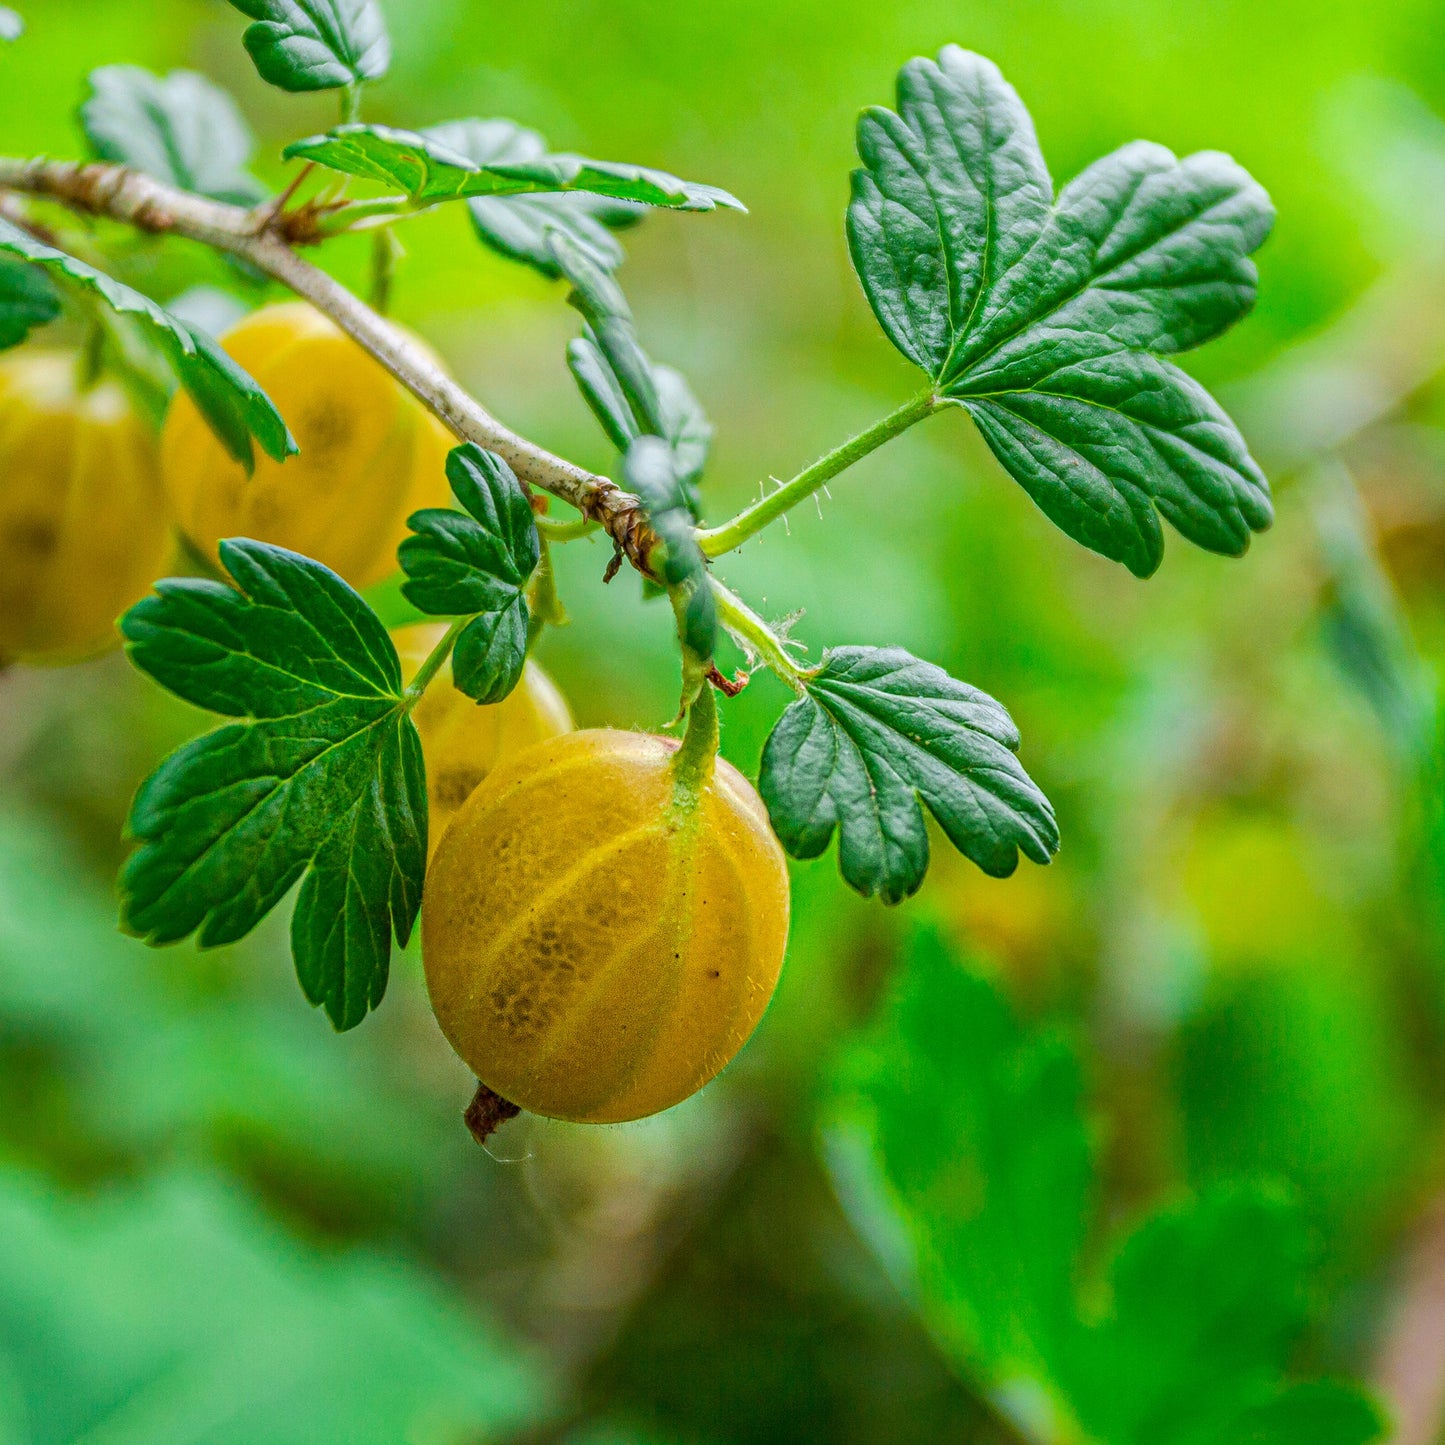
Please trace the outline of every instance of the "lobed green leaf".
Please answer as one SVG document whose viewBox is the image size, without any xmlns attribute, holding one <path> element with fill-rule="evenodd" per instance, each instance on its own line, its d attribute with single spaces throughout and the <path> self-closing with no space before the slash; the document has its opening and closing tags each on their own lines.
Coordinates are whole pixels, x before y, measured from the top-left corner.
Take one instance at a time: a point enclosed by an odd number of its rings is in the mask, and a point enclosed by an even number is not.
<svg viewBox="0 0 1445 1445">
<path fill-rule="evenodd" d="M 80 107 L 81 123 L 95 155 L 104 160 L 129 166 L 181 189 L 247 207 L 266 193 L 246 168 L 254 149 L 253 138 L 232 97 L 199 73 L 177 69 L 163 78 L 135 65 L 110 65 L 93 71 L 88 79 L 90 94 Z"/>
<path fill-rule="evenodd" d="M 842 1055 L 829 1135 L 830 1161 L 841 1201 L 945 1349 L 1006 1413 L 1023 1410 L 1039 1438 L 1085 1440 L 1101 1445 L 1365 1445 L 1382 1434 L 1380 1415 L 1358 1389 L 1327 1382 L 1292 1383 L 1284 1375 L 1291 1346 L 1305 1320 L 1309 1236 L 1299 1210 L 1271 1185 L 1228 1184 L 1160 1209 L 1124 1238 L 1103 1282 L 1088 1279 L 1083 1260 L 1095 1187 L 1077 1054 L 1052 1029 L 1022 1027 L 992 983 L 954 958 L 935 932 L 920 932 L 875 1027 Z"/>
<path fill-rule="evenodd" d="M 60 313 L 60 300 L 55 288 L 43 271 L 35 266 L 0 256 L 0 350 L 12 347 L 24 341 L 31 330 L 55 320 Z"/>
<path fill-rule="evenodd" d="M 805 694 L 788 707 L 764 746 L 759 785 L 775 831 L 789 853 L 802 860 L 820 855 L 838 830 L 840 868 L 846 881 L 861 893 L 895 904 L 918 890 L 928 867 L 929 843 L 921 803 L 926 805 L 955 847 L 990 875 L 1002 877 L 1015 871 L 1020 850 L 1036 863 L 1047 863 L 1060 842 L 1052 807 L 1018 762 L 1019 734 L 1005 709 L 991 697 L 899 648 L 844 647 L 829 652 L 820 670 L 808 677 Z"/>
<path fill-rule="evenodd" d="M 40 265 L 93 292 L 118 313 L 134 317 L 144 325 L 148 338 L 158 346 L 228 452 L 249 469 L 254 464 L 253 439 L 277 462 L 297 452 L 296 444 L 279 413 L 261 388 L 207 333 L 176 318 L 147 297 L 72 256 L 43 243 L 0 218 L 0 252 Z"/>
<path fill-rule="evenodd" d="M 558 233 L 604 271 L 616 270 L 625 254 L 612 232 L 635 225 L 644 215 L 646 207 L 585 192 L 473 197 L 466 203 L 475 234 L 486 246 L 507 258 L 525 263 L 551 279 L 561 274 L 548 242 L 549 233 Z M 472 119 L 429 128 L 421 133 L 478 165 L 534 160 L 547 155 L 546 143 L 538 133 L 505 119 Z"/>
<path fill-rule="evenodd" d="M 703 664 L 714 655 L 718 625 L 717 607 L 706 559 L 696 540 L 693 515 L 682 481 L 675 468 L 673 450 L 664 439 L 644 435 L 631 443 L 623 456 L 623 474 L 628 487 L 642 499 L 651 526 L 664 543 L 662 555 L 651 560 L 669 589 L 679 589 L 683 596 L 679 630 L 684 643 Z"/>
<path fill-rule="evenodd" d="M 242 722 L 225 725 L 173 752 L 139 788 L 128 827 L 140 845 L 121 873 L 122 925 L 153 945 L 196 935 L 202 946 L 231 942 L 246 935 L 301 880 L 291 931 L 293 955 L 304 992 L 342 1030 L 358 1024 L 385 993 L 392 939 L 406 944 L 420 905 L 426 853 L 427 803 L 420 743 L 402 700 L 400 664 L 390 638 L 360 597 L 336 575 L 314 560 L 256 541 L 223 541 L 220 556 L 237 587 L 202 579 L 169 579 L 124 615 L 120 625 L 132 662 L 183 699 Z"/>
<path fill-rule="evenodd" d="M 540 545 L 529 500 L 506 461 L 471 442 L 450 451 L 445 469 L 460 510 L 428 509 L 413 514 L 407 522 L 413 534 L 404 540 L 397 552 L 407 579 L 400 588 L 407 601 L 427 615 L 472 618 L 458 636 L 451 661 L 455 685 L 480 703 L 493 704 L 505 698 L 519 682 L 526 659 L 530 615 L 525 589 L 540 560 Z"/>
<path fill-rule="evenodd" d="M 899 1210 L 898 1276 L 949 1349 L 988 1379 L 1047 1378 L 1055 1349 L 1073 1327 L 1075 1262 L 1084 1240 L 1093 1186 L 1089 1135 L 1081 1112 L 1082 1080 L 1077 1058 L 1059 1036 L 1024 1031 L 1001 995 L 979 973 L 961 966 L 936 932 L 918 931 L 882 1011 L 868 1035 L 841 1058 L 834 1124 L 865 1150 L 854 1181 L 838 1181 L 842 1200 L 856 1220 L 862 1200 L 853 1185 L 880 1184 Z"/>
<path fill-rule="evenodd" d="M 588 192 L 612 199 L 683 211 L 710 211 L 718 208 L 745 209 L 732 195 L 716 187 L 688 182 L 661 171 L 629 164 L 595 161 L 562 153 L 477 163 L 433 132 L 416 132 L 377 125 L 348 124 L 289 145 L 283 155 L 319 163 L 341 172 L 398 187 L 414 207 L 473 197 L 500 197 L 539 193 Z"/>
<path fill-rule="evenodd" d="M 898 112 L 873 107 L 861 117 L 847 232 L 853 261 L 874 312 L 897 349 L 928 373 L 939 393 L 969 410 L 998 458 L 1056 524 L 1077 540 L 1147 577 L 1163 558 L 1159 515 L 1205 549 L 1236 556 L 1273 519 L 1268 484 L 1230 419 L 1197 383 L 1161 357 L 1207 342 L 1243 316 L 1253 303 L 1258 275 L 1250 255 L 1267 237 L 1274 215 L 1265 192 L 1231 158 L 1209 151 L 1180 160 L 1161 146 L 1136 141 L 1097 162 L 1067 186 L 1056 200 L 1028 111 L 991 61 L 950 46 L 935 61 L 911 60 L 898 77 Z"/>
<path fill-rule="evenodd" d="M 262 78 L 276 87 L 293 92 L 338 88 L 380 78 L 388 71 L 392 47 L 377 0 L 229 0 L 233 7 L 253 20 L 242 40 Z"/>
</svg>

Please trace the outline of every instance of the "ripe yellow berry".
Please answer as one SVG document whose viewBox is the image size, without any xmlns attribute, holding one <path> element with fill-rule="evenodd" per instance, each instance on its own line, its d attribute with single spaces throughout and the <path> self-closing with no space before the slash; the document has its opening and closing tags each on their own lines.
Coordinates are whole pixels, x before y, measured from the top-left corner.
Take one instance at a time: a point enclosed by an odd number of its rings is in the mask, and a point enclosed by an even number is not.
<svg viewBox="0 0 1445 1445">
<path fill-rule="evenodd" d="M 646 734 L 590 729 L 542 743 L 496 769 L 463 806 L 441 843 L 428 876 L 423 912 L 423 955 L 432 1004 L 444 1034 L 481 1081 L 505 1099 L 536 1113 L 579 1122 L 614 1122 L 642 1117 L 678 1103 L 711 1079 L 745 1043 L 768 1005 L 781 969 L 788 923 L 789 889 L 785 860 L 756 792 L 737 770 L 721 759 L 695 794 L 680 803 L 674 787 L 675 742 Z"/>
<path fill-rule="evenodd" d="M 530 660 L 515 690 L 498 705 L 480 706 L 453 685 L 449 663 L 428 687 L 412 714 L 422 740 L 427 776 L 429 807 L 429 850 L 432 854 L 457 810 L 496 766 L 533 745 L 571 731 L 574 725 L 566 700 L 551 678 Z M 422 623 L 400 629 L 393 634 L 405 678 L 408 682 L 447 630 L 445 624 Z"/>
<path fill-rule="evenodd" d="M 83 391 L 79 385 L 80 363 L 75 353 L 25 350 L 0 358 L 0 657 L 35 662 L 63 662 L 84 656 L 118 640 L 113 622 L 164 570 L 173 546 L 153 436 L 115 382 L 103 382 Z"/>
<path fill-rule="evenodd" d="M 300 453 L 281 464 L 258 452 L 252 477 L 227 454 L 189 397 L 181 391 L 171 406 L 161 439 L 164 479 L 181 529 L 200 550 L 215 558 L 219 540 L 240 536 L 283 546 L 321 561 L 356 587 L 367 587 L 396 571 L 395 549 L 407 533 L 405 518 L 421 507 L 447 505 L 450 497 L 443 466 L 455 439 L 388 372 L 328 319 L 300 302 L 267 306 L 246 317 L 221 338 L 225 350 L 251 374 L 274 401 L 296 439 Z"/>
</svg>

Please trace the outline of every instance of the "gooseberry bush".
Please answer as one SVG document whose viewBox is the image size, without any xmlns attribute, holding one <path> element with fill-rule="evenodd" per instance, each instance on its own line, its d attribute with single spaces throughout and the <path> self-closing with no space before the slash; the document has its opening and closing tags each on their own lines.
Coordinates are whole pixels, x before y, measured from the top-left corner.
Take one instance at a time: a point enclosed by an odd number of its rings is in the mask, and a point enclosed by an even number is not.
<svg viewBox="0 0 1445 1445">
<path fill-rule="evenodd" d="M 150 943 L 227 944 L 251 931 L 298 884 L 290 940 L 304 995 L 347 1030 L 383 1000 L 392 948 L 407 943 L 427 896 L 427 973 L 446 1034 L 497 1099 L 572 1118 L 627 1117 L 676 1102 L 723 1066 L 758 1021 L 781 967 L 788 904 L 783 852 L 810 860 L 833 840 L 846 884 L 895 905 L 921 887 L 929 861 L 925 808 L 950 843 L 991 876 L 1049 861 L 1060 843 L 1052 807 L 1018 760 L 1019 736 L 1003 704 L 900 647 L 830 646 L 815 657 L 721 582 L 716 564 L 867 454 L 937 413 L 965 411 L 1007 472 L 1070 537 L 1147 578 L 1163 559 L 1163 519 L 1200 548 L 1236 556 L 1271 519 L 1270 489 L 1235 426 L 1207 392 L 1168 358 L 1213 338 L 1249 310 L 1272 211 L 1264 191 L 1229 157 L 1133 143 L 1096 162 L 1056 195 L 1027 110 L 992 62 L 954 47 L 902 68 L 895 107 L 863 112 L 846 233 L 861 287 L 887 337 L 924 375 L 917 394 L 730 519 L 704 522 L 710 423 L 685 378 L 647 353 L 619 282 L 622 232 L 649 211 L 742 211 L 728 192 L 643 166 L 561 154 L 511 120 L 469 118 L 412 132 L 362 121 L 363 91 L 387 71 L 390 40 L 372 0 L 233 0 L 251 21 L 243 40 L 263 79 L 287 91 L 336 90 L 341 123 L 285 147 L 295 174 L 271 197 L 246 170 L 252 144 L 234 102 L 203 76 L 110 66 L 93 73 L 80 115 L 92 160 L 0 160 L 0 336 L 13 347 L 69 305 L 89 319 L 93 341 L 70 368 L 20 352 L 5 376 L 14 407 L 51 413 L 79 503 L 107 489 L 72 436 L 100 409 L 163 420 L 157 467 L 191 574 L 150 583 L 155 548 L 131 547 L 128 568 L 99 567 L 59 489 L 7 485 L 6 572 L 26 581 L 2 641 L 22 660 L 103 645 L 115 611 L 131 662 L 178 696 L 232 721 L 179 748 L 139 789 L 129 822 L 137 846 L 120 877 L 123 926 Z M 509 430 L 452 380 L 427 345 L 383 316 L 398 228 L 465 204 L 479 244 L 562 283 L 582 322 L 566 363 L 618 455 L 617 481 L 594 475 Z M 568 708 L 527 654 L 543 628 L 562 619 L 549 551 L 600 528 L 615 546 L 606 581 L 626 563 L 670 601 L 680 649 L 682 743 L 603 731 L 570 738 Z M 300 298 L 259 308 L 216 341 L 201 325 L 118 282 L 66 215 L 102 215 L 154 234 L 204 243 Z M 716 763 L 717 694 L 737 691 L 714 661 L 721 631 L 795 693 L 763 750 L 757 789 Z M 374 305 L 348 292 L 303 254 L 356 231 L 375 238 Z M 436 618 L 428 652 L 404 664 L 387 627 Z M 128 505 L 154 531 L 162 509 L 139 488 Z"/>
<path fill-rule="evenodd" d="M 80 112 L 88 158 L 0 160 L 0 655 L 18 663 L 66 663 L 121 640 L 138 670 L 224 721 L 168 756 L 136 793 L 120 890 L 122 926 L 152 944 L 240 940 L 294 891 L 290 944 L 304 996 L 347 1030 L 383 1001 L 392 953 L 420 929 L 428 990 L 442 1032 L 480 1081 L 466 1119 L 479 1140 L 520 1108 L 579 1123 L 637 1119 L 685 1099 L 727 1065 L 763 1016 L 783 965 L 789 910 L 787 861 L 835 851 L 845 883 L 895 905 L 924 883 L 931 816 L 949 845 L 999 879 L 1058 850 L 1054 809 L 1019 761 L 1019 734 L 1003 704 L 899 645 L 806 647 L 722 582 L 722 560 L 867 455 L 936 414 L 966 412 L 1003 470 L 1066 535 L 1145 579 L 1162 563 L 1165 521 L 1197 547 L 1235 557 L 1272 521 L 1269 486 L 1230 417 L 1171 357 L 1210 341 L 1249 311 L 1273 210 L 1263 190 L 1229 157 L 1133 143 L 1095 162 L 1056 194 L 1027 110 L 992 62 L 953 46 L 902 67 L 894 107 L 863 112 L 845 226 L 854 269 L 885 336 L 923 375 L 913 397 L 732 517 L 712 521 L 704 480 L 713 428 L 686 378 L 648 354 L 619 281 L 625 231 L 652 212 L 742 212 L 729 192 L 645 166 L 566 155 L 512 120 L 472 117 L 412 132 L 363 120 L 365 89 L 387 73 L 391 43 L 375 0 L 231 0 L 260 77 L 285 92 L 336 91 L 339 124 L 286 146 L 290 183 L 273 196 L 248 171 L 254 145 L 234 101 L 202 75 L 111 65 L 92 73 Z M 1120 1245 L 1101 1308 L 1078 1279 L 1093 1172 L 1077 1060 L 1062 1042 L 1019 1026 L 995 993 L 923 935 L 871 1033 L 846 1047 L 823 1136 L 839 1193 L 942 1345 L 1021 1436 L 1041 1442 L 1366 1442 L 1379 1432 L 1373 1407 L 1347 1385 L 1286 1383 L 1286 1349 L 1301 1316 L 1306 1246 L 1286 1199 L 1245 1185 L 1158 1213 Z M 509 429 L 454 380 L 428 344 L 386 318 L 398 229 L 460 204 L 481 247 L 554 281 L 581 321 L 565 362 L 618 459 L 614 479 L 594 474 Z M 603 582 L 627 567 L 670 606 L 680 662 L 678 737 L 574 727 L 568 701 L 531 655 L 544 629 L 565 622 L 551 551 L 598 532 L 614 549 Z M 115 278 L 93 217 L 222 253 L 257 306 L 216 340 L 186 296 L 166 308 Z M 794 694 L 765 744 L 756 785 L 717 756 L 720 714 L 748 678 L 719 670 L 723 633 Z M 373 241 L 372 294 L 363 301 L 307 257 L 358 232 Z M 46 328 L 64 315 L 82 324 L 86 345 L 68 353 L 46 345 Z M 20 18 L 0 8 L 0 38 L 20 37 Z"/>
</svg>

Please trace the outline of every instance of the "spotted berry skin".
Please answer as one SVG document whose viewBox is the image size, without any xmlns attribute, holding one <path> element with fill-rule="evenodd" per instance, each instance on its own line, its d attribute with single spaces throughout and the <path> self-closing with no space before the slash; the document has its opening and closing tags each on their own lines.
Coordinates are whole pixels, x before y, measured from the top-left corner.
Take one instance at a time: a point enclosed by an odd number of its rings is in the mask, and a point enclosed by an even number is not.
<svg viewBox="0 0 1445 1445">
<path fill-rule="evenodd" d="M 735 768 L 719 759 L 707 784 L 681 806 L 674 791 L 674 741 L 640 733 L 589 729 L 542 743 L 497 768 L 469 798 L 442 840 L 429 872 L 423 912 L 423 948 L 428 989 L 442 1031 L 479 1079 L 498 1094 L 532 1112 L 578 1122 L 618 1122 L 657 1113 L 689 1096 L 717 1074 L 751 1035 L 773 994 L 783 960 L 790 908 L 786 863 L 755 790 Z"/>
</svg>

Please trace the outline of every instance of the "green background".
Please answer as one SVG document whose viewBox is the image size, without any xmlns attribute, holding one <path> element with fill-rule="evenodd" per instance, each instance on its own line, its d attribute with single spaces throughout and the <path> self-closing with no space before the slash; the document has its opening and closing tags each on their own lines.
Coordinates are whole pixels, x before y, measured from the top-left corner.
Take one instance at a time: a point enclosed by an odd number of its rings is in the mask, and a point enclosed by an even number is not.
<svg viewBox="0 0 1445 1445">
<path fill-rule="evenodd" d="M 624 280 L 650 353 L 685 370 L 719 431 L 704 492 L 713 522 L 899 403 L 917 382 L 878 331 L 849 268 L 842 226 L 857 109 L 889 100 L 896 66 L 952 40 L 995 58 L 1032 111 L 1056 182 L 1128 139 L 1230 151 L 1270 190 L 1279 212 L 1253 317 L 1186 363 L 1234 410 L 1276 486 L 1279 521 L 1239 562 L 1196 553 L 1171 534 L 1160 574 L 1143 584 L 1055 532 L 956 415 L 943 415 L 877 454 L 717 570 L 809 646 L 898 643 L 999 697 L 1020 722 L 1024 763 L 1057 805 L 1065 844 L 1053 866 L 985 880 L 935 837 L 934 863 L 919 897 L 891 912 L 848 893 L 831 857 L 794 868 L 795 922 L 783 984 L 758 1034 L 720 1081 L 667 1116 L 609 1130 L 517 1121 L 480 1152 L 459 1124 L 469 1080 L 430 1020 L 415 957 L 400 958 L 382 1011 L 340 1038 L 297 992 L 280 919 L 234 950 L 149 952 L 115 933 L 111 881 L 130 791 L 200 720 L 111 657 L 60 672 L 0 672 L 0 1442 L 603 1440 L 844 1442 L 1005 1438 L 850 1225 L 817 1147 L 839 1050 L 873 1012 L 912 928 L 927 921 L 1031 1017 L 1058 1021 L 1080 1045 L 1106 1219 L 1126 1220 L 1171 1191 L 1245 1173 L 1291 1185 L 1315 1231 L 1319 1282 L 1297 1362 L 1311 1370 L 1376 1375 L 1409 1250 L 1441 1184 L 1445 1016 L 1430 659 L 1445 651 L 1445 403 L 1445 31 L 1438 0 L 1385 5 L 1097 0 L 930 4 L 735 0 L 727 5 L 391 0 L 394 68 L 366 97 L 367 118 L 406 126 L 498 113 L 537 127 L 557 148 L 656 165 L 734 191 L 751 214 L 655 215 L 629 237 Z M 116 61 L 200 69 L 235 92 L 259 138 L 257 173 L 279 184 L 283 144 L 333 122 L 336 98 L 268 91 L 240 48 L 241 17 L 217 0 L 28 0 L 26 37 L 0 51 L 0 152 L 79 154 L 74 114 L 89 69 Z M 558 287 L 481 251 L 457 207 L 409 223 L 393 307 L 509 425 L 601 471 L 614 462 L 564 367 L 576 321 Z M 541 651 L 584 724 L 657 728 L 676 706 L 671 618 L 625 575 L 603 589 L 604 544 L 581 541 L 560 560 L 571 624 Z M 123 275 L 161 300 L 229 274 L 201 251 L 102 232 Z M 787 695 L 764 675 L 724 710 L 724 750 L 749 773 Z M 336 272 L 364 285 L 367 249 L 342 242 Z"/>
</svg>

